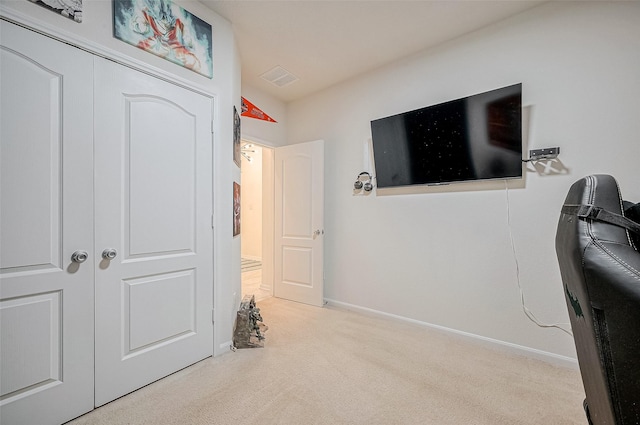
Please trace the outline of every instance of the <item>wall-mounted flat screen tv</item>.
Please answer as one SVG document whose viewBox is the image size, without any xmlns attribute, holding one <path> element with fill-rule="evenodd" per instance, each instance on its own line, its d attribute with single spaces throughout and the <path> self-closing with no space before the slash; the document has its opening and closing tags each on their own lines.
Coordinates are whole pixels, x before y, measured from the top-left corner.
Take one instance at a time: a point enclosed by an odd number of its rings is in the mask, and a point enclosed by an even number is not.
<svg viewBox="0 0 640 425">
<path fill-rule="evenodd" d="M 386 188 L 414 185 L 426 185 L 490 179 L 509 179 L 522 177 L 522 84 L 514 85 L 371 121 L 372 140 L 377 188 Z"/>
</svg>

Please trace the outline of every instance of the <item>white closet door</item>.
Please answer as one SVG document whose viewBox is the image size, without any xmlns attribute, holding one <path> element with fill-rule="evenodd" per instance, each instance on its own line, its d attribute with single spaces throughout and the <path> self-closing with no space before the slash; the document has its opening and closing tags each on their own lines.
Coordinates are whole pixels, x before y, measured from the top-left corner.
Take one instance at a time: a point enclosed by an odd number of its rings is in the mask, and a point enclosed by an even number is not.
<svg viewBox="0 0 640 425">
<path fill-rule="evenodd" d="M 93 142 L 92 57 L 79 50 L 0 20 L 0 90 L 1 94 L 0 151 L 0 320 L 1 326 L 0 373 L 0 424 L 59 424 L 93 409 L 94 307 L 93 196 Z M 74 262 L 70 259 L 75 251 L 86 251 L 86 262 Z"/>
<path fill-rule="evenodd" d="M 213 350 L 212 168 L 211 99 L 136 71 L 96 57 L 95 68 L 95 118 L 96 234 L 95 247 L 97 256 L 110 249 L 115 258 L 100 261 L 96 277 L 96 406 L 101 405 L 211 355 Z"/>
</svg>

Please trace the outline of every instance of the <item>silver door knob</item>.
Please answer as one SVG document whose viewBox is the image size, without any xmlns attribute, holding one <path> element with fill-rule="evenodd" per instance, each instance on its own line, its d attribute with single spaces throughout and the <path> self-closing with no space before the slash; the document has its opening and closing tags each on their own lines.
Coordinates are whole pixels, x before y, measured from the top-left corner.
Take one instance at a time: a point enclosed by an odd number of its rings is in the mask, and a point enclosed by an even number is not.
<svg viewBox="0 0 640 425">
<path fill-rule="evenodd" d="M 102 253 L 102 257 L 105 259 L 110 260 L 114 259 L 117 255 L 117 251 L 114 249 L 105 249 Z"/>
<path fill-rule="evenodd" d="M 76 263 L 81 263 L 85 262 L 88 258 L 88 254 L 87 252 L 82 250 L 78 250 L 73 253 L 71 257 L 71 260 Z"/>
</svg>

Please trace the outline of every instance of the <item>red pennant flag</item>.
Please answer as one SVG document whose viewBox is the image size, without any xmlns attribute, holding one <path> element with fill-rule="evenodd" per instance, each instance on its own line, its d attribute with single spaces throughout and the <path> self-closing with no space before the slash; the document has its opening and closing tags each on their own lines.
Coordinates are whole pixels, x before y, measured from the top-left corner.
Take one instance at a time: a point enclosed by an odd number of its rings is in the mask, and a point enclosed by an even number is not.
<svg viewBox="0 0 640 425">
<path fill-rule="evenodd" d="M 242 111 L 241 116 L 249 117 L 270 122 L 277 122 L 253 104 L 243 97 L 241 97 L 242 106 Z"/>
</svg>

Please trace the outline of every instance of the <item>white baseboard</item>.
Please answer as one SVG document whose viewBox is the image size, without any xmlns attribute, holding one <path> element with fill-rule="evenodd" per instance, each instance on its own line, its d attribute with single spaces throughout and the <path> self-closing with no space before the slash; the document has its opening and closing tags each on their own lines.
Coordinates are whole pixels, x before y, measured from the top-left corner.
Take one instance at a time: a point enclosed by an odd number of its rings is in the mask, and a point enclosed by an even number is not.
<svg viewBox="0 0 640 425">
<path fill-rule="evenodd" d="M 512 353 L 539 360 L 555 365 L 574 369 L 578 369 L 578 363 L 577 359 L 524 346 L 453 329 L 401 316 L 380 311 L 347 303 L 325 298 L 325 303 L 341 308 L 361 313 L 390 318 L 401 321 L 418 325 L 461 337 L 495 348 Z"/>
<path fill-rule="evenodd" d="M 231 348 L 233 344 L 234 343 L 230 340 L 231 341 L 226 341 L 220 344 L 218 348 L 220 348 L 214 353 L 213 357 L 217 357 L 232 351 Z"/>
<path fill-rule="evenodd" d="M 272 294 L 272 289 L 270 285 L 261 284 L 259 287 L 259 289 L 266 292 L 270 294 Z"/>
</svg>

